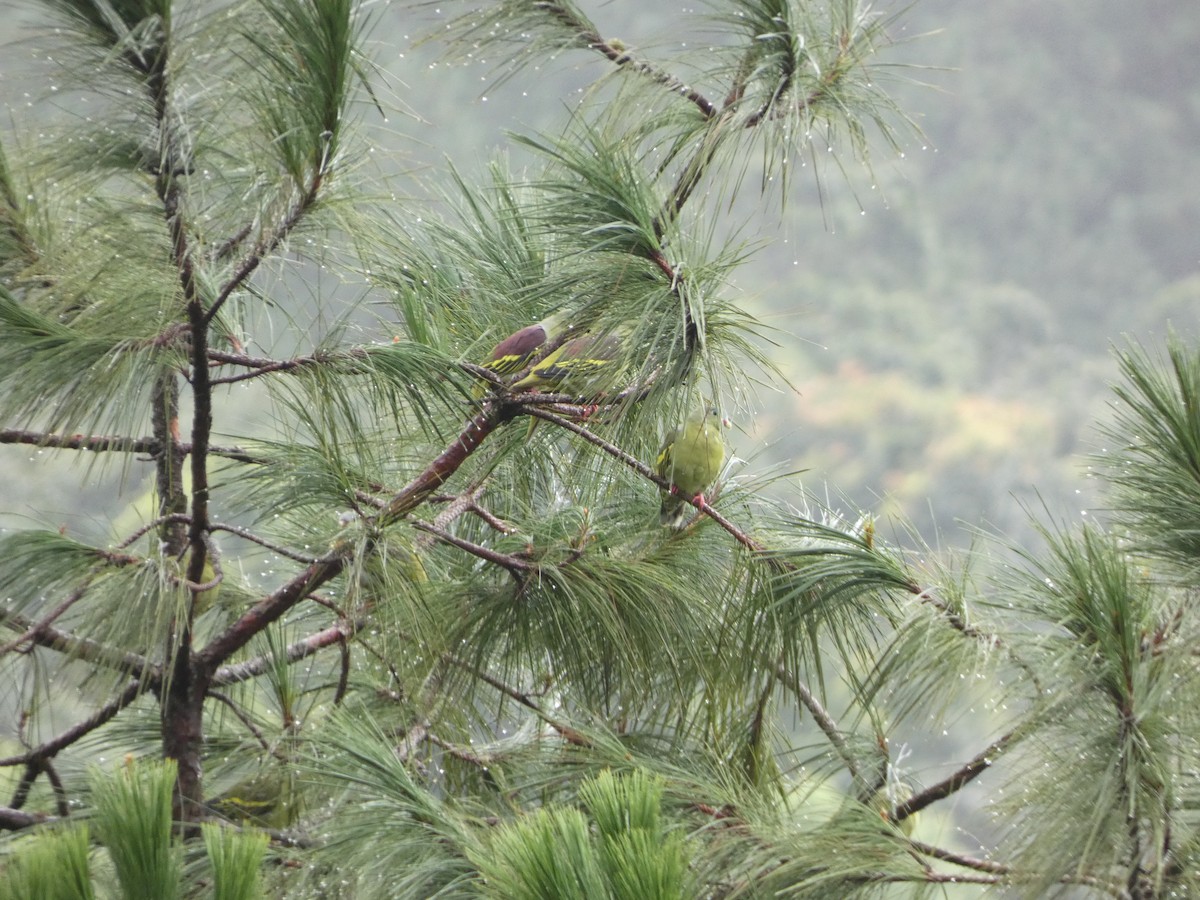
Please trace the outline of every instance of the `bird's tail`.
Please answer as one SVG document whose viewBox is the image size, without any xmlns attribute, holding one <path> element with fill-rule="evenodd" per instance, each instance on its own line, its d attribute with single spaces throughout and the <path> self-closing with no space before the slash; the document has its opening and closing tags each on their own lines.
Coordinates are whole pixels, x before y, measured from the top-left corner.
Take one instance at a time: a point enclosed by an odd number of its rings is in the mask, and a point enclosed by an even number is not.
<svg viewBox="0 0 1200 900">
<path fill-rule="evenodd" d="M 660 525 L 677 529 L 682 528 L 686 521 L 689 506 L 682 498 L 668 494 L 663 496 L 659 516 Z"/>
</svg>

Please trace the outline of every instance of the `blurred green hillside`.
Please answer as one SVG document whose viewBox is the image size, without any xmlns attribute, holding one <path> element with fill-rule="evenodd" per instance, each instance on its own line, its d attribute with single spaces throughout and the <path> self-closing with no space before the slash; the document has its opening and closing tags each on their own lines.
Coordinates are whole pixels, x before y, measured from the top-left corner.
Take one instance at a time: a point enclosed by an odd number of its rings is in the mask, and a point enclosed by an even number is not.
<svg viewBox="0 0 1200 900">
<path fill-rule="evenodd" d="M 1171 326 L 1188 335 L 1200 331 L 1200 11 L 1194 0 L 1098 1 L 1085 6 L 994 0 L 986 4 L 925 0 L 914 5 L 880 4 L 885 14 L 901 13 L 896 26 L 892 93 L 926 135 L 895 151 L 878 142 L 869 174 L 817 145 L 781 201 L 777 227 L 745 237 L 760 248 L 730 287 L 778 333 L 776 354 L 797 389 L 769 385 L 736 410 L 739 455 L 752 461 L 748 471 L 802 469 L 805 488 L 838 504 L 903 512 L 926 535 L 959 544 L 955 523 L 984 524 L 1024 537 L 1025 507 L 1044 504 L 1057 515 L 1074 516 L 1093 503 L 1083 455 L 1100 450 L 1092 424 L 1106 413 L 1107 382 L 1115 373 L 1109 350 L 1127 334 L 1154 345 Z M 584 88 L 607 69 L 594 55 L 567 53 L 548 68 L 499 73 L 487 58 L 443 62 L 436 43 L 414 44 L 453 10 L 399 2 L 377 7 L 373 33 L 387 119 L 361 111 L 377 147 L 359 171 L 416 216 L 444 181 L 447 156 L 471 178 L 498 149 L 510 147 L 506 131 L 557 130 L 572 112 L 564 85 Z M 686 57 L 717 39 L 701 7 L 614 0 L 588 8 L 604 32 L 687 77 Z M 56 508 L 76 505 L 31 479 L 28 448 L 10 447 L 0 457 L 0 493 L 7 509 L 55 516 Z M 0 96 L 12 118 L 26 116 L 26 92 L 48 90 L 37 47 L 0 55 Z M 717 229 L 737 229 L 741 219 L 714 197 L 710 207 Z M 0 0 L 0 16 L 14 28 L 23 20 L 16 0 Z M 756 160 L 747 161 L 746 179 L 754 181 Z"/>
</svg>

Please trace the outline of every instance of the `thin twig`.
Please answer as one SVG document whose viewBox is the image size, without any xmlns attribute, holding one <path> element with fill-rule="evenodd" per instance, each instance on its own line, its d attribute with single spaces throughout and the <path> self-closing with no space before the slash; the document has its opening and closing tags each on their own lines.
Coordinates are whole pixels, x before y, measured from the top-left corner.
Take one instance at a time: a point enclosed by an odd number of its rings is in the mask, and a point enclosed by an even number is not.
<svg viewBox="0 0 1200 900">
<path fill-rule="evenodd" d="M 505 522 L 480 504 L 478 499 L 483 492 L 487 481 L 487 475 L 468 490 L 459 495 L 435 495 L 428 498 L 432 502 L 444 502 L 449 505 L 437 514 L 433 521 L 434 525 L 443 529 L 468 511 L 479 518 L 494 530 L 503 534 L 510 534 L 516 531 L 514 527 Z"/>
<path fill-rule="evenodd" d="M 916 840 L 909 839 L 909 843 L 914 850 L 920 854 L 955 864 L 962 867 L 993 874 L 1011 874 L 1013 870 L 1008 865 L 955 852 Z"/>
<path fill-rule="evenodd" d="M 526 573 L 537 570 L 537 566 L 515 556 L 502 553 L 455 536 L 432 524 L 419 520 L 412 520 L 412 528 L 431 534 L 442 542 L 459 548 L 481 559 L 506 568 L 515 575 L 522 576 Z"/>
<path fill-rule="evenodd" d="M 301 554 L 260 537 L 247 529 L 226 523 L 212 523 L 210 530 L 227 532 L 263 547 L 278 555 L 306 565 L 312 565 L 319 561 L 319 557 Z"/>
<path fill-rule="evenodd" d="M 846 765 L 847 770 L 856 782 L 861 779 L 861 772 L 856 759 L 850 749 L 840 728 L 810 689 L 797 675 L 781 664 L 776 667 L 775 673 L 782 684 L 793 692 L 810 712 L 818 726 L 826 736 L 830 743 Z"/>
<path fill-rule="evenodd" d="M 1005 864 L 952 851 L 916 840 L 909 839 L 908 843 L 917 853 L 944 861 L 965 868 L 998 876 L 1014 876 L 1018 878 L 1030 878 L 1035 876 L 1029 873 L 1021 873 Z M 1122 885 L 1112 881 L 1084 874 L 1062 875 L 1057 882 L 1063 884 L 1079 884 L 1099 888 L 1117 897 L 1128 898 L 1129 894 Z"/>
<path fill-rule="evenodd" d="M 235 375 L 215 377 L 211 379 L 211 385 L 231 384 L 277 372 L 287 372 L 316 365 L 329 360 L 327 356 L 306 356 L 280 360 L 252 357 L 245 355 L 210 349 L 207 355 L 210 361 L 225 365 L 236 365 L 251 369 L 251 371 Z"/>
<path fill-rule="evenodd" d="M 117 545 L 118 549 L 124 549 L 129 547 L 145 534 L 163 524 L 169 523 L 186 524 L 190 522 L 190 516 L 185 513 L 173 513 L 164 516 L 160 516 L 139 528 L 128 537 Z"/>
<path fill-rule="evenodd" d="M 700 93 L 669 73 L 636 58 L 623 46 L 616 41 L 606 40 L 582 21 L 566 6 L 553 2 L 539 2 L 534 5 L 575 32 L 583 44 L 607 58 L 619 67 L 630 70 L 664 87 L 668 92 L 681 96 L 690 102 L 707 118 L 711 118 L 717 111 L 715 105 Z"/>
<path fill-rule="evenodd" d="M 210 321 L 234 292 L 249 278 L 267 256 L 279 247 L 307 211 L 316 201 L 325 172 L 323 168 L 318 168 L 313 174 L 306 191 L 276 226 L 269 238 L 260 238 L 254 247 L 235 268 L 233 274 L 221 289 L 205 315 L 205 324 Z"/>
<path fill-rule="evenodd" d="M 98 566 L 92 569 L 85 575 L 84 580 L 67 598 L 44 617 L 32 625 L 21 635 L 17 638 L 0 647 L 0 656 L 7 654 L 27 641 L 33 640 L 39 632 L 51 625 L 84 597 L 93 579 L 98 575 L 102 568 Z"/>
<path fill-rule="evenodd" d="M 495 765 L 495 756 L 481 756 L 442 739 L 432 732 L 427 732 L 425 739 L 437 746 L 451 756 L 486 770 Z"/>
<path fill-rule="evenodd" d="M 278 755 L 281 759 L 285 758 L 280 754 L 275 754 L 262 732 L 250 718 L 248 714 L 237 705 L 230 697 L 219 691 L 210 688 L 206 694 L 229 708 L 238 719 L 255 738 L 266 752 Z"/>
<path fill-rule="evenodd" d="M 910 583 L 907 590 L 919 600 L 932 607 L 942 615 L 950 626 L 965 636 L 979 641 L 986 647 L 1002 648 L 1014 664 L 1028 676 L 1034 689 L 1039 695 L 1044 693 L 1040 679 L 1035 669 L 1023 659 L 999 636 L 992 633 L 983 631 L 968 623 L 963 616 L 954 610 L 930 588 L 924 588 L 914 583 Z"/>
<path fill-rule="evenodd" d="M 465 671 L 529 709 L 540 719 L 560 734 L 569 743 L 579 746 L 591 746 L 591 740 L 575 729 L 558 721 L 547 713 L 526 693 L 521 691 L 484 671 L 480 670 L 470 663 L 451 654 L 442 654 L 443 660 Z"/>
</svg>

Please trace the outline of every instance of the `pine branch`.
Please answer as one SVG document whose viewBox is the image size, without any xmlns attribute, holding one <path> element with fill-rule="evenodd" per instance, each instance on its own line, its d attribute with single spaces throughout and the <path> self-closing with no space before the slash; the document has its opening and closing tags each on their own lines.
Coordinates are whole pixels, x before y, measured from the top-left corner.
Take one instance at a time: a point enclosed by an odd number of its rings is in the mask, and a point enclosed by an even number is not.
<svg viewBox="0 0 1200 900">
<path fill-rule="evenodd" d="M 582 733 L 550 716 L 530 695 L 508 684 L 500 679 L 449 653 L 445 653 L 441 655 L 443 660 L 467 672 L 528 709 L 549 726 L 561 735 L 567 742 L 577 746 L 587 747 L 592 745 L 592 741 Z"/>
<path fill-rule="evenodd" d="M 517 530 L 479 504 L 478 499 L 483 492 L 487 479 L 485 478 L 470 489 L 458 495 L 434 495 L 429 498 L 430 502 L 443 502 L 449 504 L 435 516 L 433 523 L 436 528 L 444 529 L 464 514 L 468 512 L 476 516 L 494 530 L 502 534 L 512 534 Z M 421 540 L 431 542 L 431 536 Z"/>
<path fill-rule="evenodd" d="M 620 68 L 631 71 L 663 87 L 671 94 L 682 96 L 695 106 L 705 118 L 712 118 L 717 112 L 716 106 L 699 92 L 669 73 L 647 62 L 637 59 L 618 41 L 605 39 L 588 23 L 580 19 L 568 8 L 560 3 L 548 2 L 536 2 L 534 7 L 542 10 L 560 23 L 576 33 L 582 45 L 603 55 Z"/>
<path fill-rule="evenodd" d="M 813 716 L 814 720 L 845 764 L 847 770 L 855 782 L 860 782 L 862 778 L 861 769 L 840 728 L 809 687 L 795 674 L 781 664 L 776 666 L 775 673 L 781 683 L 796 695 Z"/>
<path fill-rule="evenodd" d="M 493 431 L 516 414 L 516 409 L 510 405 L 489 403 L 469 421 L 458 437 L 413 480 L 393 496 L 384 509 L 375 519 L 375 525 L 383 527 L 403 517 L 425 501 L 448 480 Z"/>
<path fill-rule="evenodd" d="M 0 623 L 15 630 L 19 628 L 25 631 L 17 643 L 29 641 L 36 645 L 48 648 L 85 661 L 106 666 L 120 671 L 133 673 L 138 678 L 154 677 L 159 671 L 159 665 L 150 662 L 141 655 L 126 651 L 115 650 L 95 640 L 74 635 L 44 623 L 35 623 L 21 616 L 5 615 L 0 618 Z"/>
<path fill-rule="evenodd" d="M 285 759 L 284 755 L 272 750 L 271 746 L 261 731 L 244 710 L 227 695 L 219 691 L 210 688 L 207 695 L 227 707 L 251 734 L 264 750 L 280 759 Z"/>
<path fill-rule="evenodd" d="M 312 656 L 324 649 L 344 641 L 361 631 L 367 624 L 365 617 L 354 620 L 341 620 L 335 624 L 288 645 L 281 656 L 289 664 Z M 213 686 L 219 687 L 242 682 L 266 673 L 278 661 L 276 656 L 264 655 L 237 664 L 222 666 L 215 671 L 210 682 Z"/>
<path fill-rule="evenodd" d="M 136 438 L 120 436 L 87 436 L 80 434 L 68 435 L 12 429 L 2 429 L 0 433 L 0 444 L 21 444 L 60 449 L 85 450 L 95 452 L 125 452 L 149 454 L 156 454 L 159 444 L 152 438 Z"/>
<path fill-rule="evenodd" d="M 916 840 L 909 839 L 909 843 L 918 853 L 966 868 L 989 873 L 1003 875 L 1011 874 L 1013 870 L 1009 866 L 989 860 L 973 857 L 958 853 Z"/>
<path fill-rule="evenodd" d="M 277 372 L 286 372 L 317 365 L 328 360 L 328 355 L 316 355 L 299 357 L 283 360 L 277 360 L 227 352 L 209 348 L 207 355 L 209 361 L 223 365 L 235 365 L 253 370 L 242 374 L 212 378 L 210 384 L 230 384 Z"/>
<path fill-rule="evenodd" d="M 36 761 L 31 761 L 26 764 L 9 804 L 12 809 L 17 810 L 22 809 L 28 797 L 34 783 L 41 770 Z"/>
<path fill-rule="evenodd" d="M 41 759 L 40 767 L 50 783 L 54 795 L 57 814 L 62 818 L 68 817 L 70 813 L 69 802 L 64 785 L 57 771 L 49 759 Z"/>
<path fill-rule="evenodd" d="M 454 758 L 461 760 L 486 772 L 496 764 L 496 755 L 483 756 L 465 749 L 458 745 L 445 740 L 432 732 L 427 732 L 425 740 L 435 745 Z"/>
<path fill-rule="evenodd" d="M 119 694 L 86 719 L 69 728 L 55 737 L 21 754 L 0 759 L 0 768 L 26 764 L 30 761 L 53 757 L 59 752 L 111 720 L 143 693 L 143 683 L 137 678 L 131 680 Z"/>
<path fill-rule="evenodd" d="M 206 682 L 212 680 L 220 664 L 301 601 L 312 591 L 336 577 L 349 563 L 344 551 L 336 551 L 318 559 L 274 592 L 253 606 L 223 632 L 195 654 L 194 663 L 198 675 Z"/>
<path fill-rule="evenodd" d="M 44 617 L 31 625 L 26 631 L 17 638 L 0 647 L 0 656 L 4 656 L 27 641 L 33 640 L 44 630 L 84 597 L 91 582 L 103 568 L 98 566 L 90 571 L 81 585 L 69 594 L 67 598 Z"/>
<path fill-rule="evenodd" d="M 211 679 L 221 663 L 314 590 L 340 574 L 348 563 L 347 549 L 341 548 L 315 560 L 303 571 L 245 613 L 223 633 L 215 638 L 194 657 L 197 670 L 203 678 Z M 497 427 L 515 414 L 513 409 L 490 404 L 470 420 L 460 435 L 413 480 L 393 496 L 382 512 L 372 520 L 374 527 L 382 528 L 402 518 L 429 498 L 470 456 Z"/>
<path fill-rule="evenodd" d="M 299 553 L 286 547 L 274 543 L 253 533 L 248 529 L 225 523 L 214 522 L 211 526 L 211 531 L 216 532 L 220 531 L 233 534 L 247 541 L 263 547 L 278 555 L 306 565 L 311 565 L 319 561 L 319 557 Z"/>
<path fill-rule="evenodd" d="M 916 840 L 909 839 L 908 844 L 918 853 L 976 871 L 1004 877 L 1009 882 L 1035 876 L 1022 874 L 1008 865 L 955 852 Z M 1131 895 L 1123 886 L 1116 882 L 1081 873 L 1061 876 L 1057 882 L 1061 884 L 1075 884 L 1098 888 L 1111 896 L 1128 900 Z"/>
<path fill-rule="evenodd" d="M 161 451 L 161 443 L 153 437 L 101 436 L 76 434 L 72 435 L 61 435 L 54 433 L 12 429 L 1 429 L 0 434 L 0 444 L 20 444 L 57 449 L 84 450 L 94 452 L 123 452 L 144 454 L 151 457 L 157 457 Z M 241 462 L 256 464 L 265 464 L 267 460 L 249 455 L 246 451 L 236 447 L 209 446 L 209 454 Z M 192 444 L 181 442 L 174 446 L 184 456 L 192 452 Z"/>
<path fill-rule="evenodd" d="M 505 568 L 517 578 L 522 581 L 527 573 L 538 571 L 536 565 L 518 557 L 502 553 L 458 537 L 433 524 L 419 520 L 412 520 L 412 528 L 431 535 L 444 543 L 458 548 L 483 560 Z"/>
<path fill-rule="evenodd" d="M 318 169 L 313 174 L 305 191 L 275 226 L 269 235 L 265 235 L 258 240 L 252 250 L 236 265 L 232 274 L 219 291 L 215 299 L 202 318 L 202 324 L 207 325 L 234 292 L 239 289 L 269 255 L 276 251 L 316 202 L 326 171 Z"/>
<path fill-rule="evenodd" d="M 1015 729 L 994 741 L 986 748 L 948 777 L 916 794 L 897 806 L 889 815 L 889 821 L 900 822 L 935 802 L 950 796 L 964 787 L 994 764 L 996 758 L 1009 749 L 1026 735 L 1026 731 L 1022 729 Z"/>
<path fill-rule="evenodd" d="M 1027 675 L 1036 692 L 1040 695 L 1044 693 L 1041 681 L 1035 669 L 1023 659 L 998 635 L 983 631 L 968 623 L 963 616 L 954 610 L 931 589 L 913 583 L 908 586 L 909 591 L 921 602 L 930 606 L 942 616 L 950 626 L 965 637 L 981 642 L 986 648 L 1000 648 L 1004 650 L 1013 663 Z"/>
<path fill-rule="evenodd" d="M 98 434 L 59 434 L 41 431 L 21 431 L 16 428 L 4 428 L 0 433 L 0 444 L 27 444 L 60 450 L 87 450 L 91 452 L 125 452 L 129 454 L 142 454 L 155 458 L 162 453 L 162 444 L 154 438 L 136 438 Z M 267 462 L 264 458 L 251 455 L 237 446 L 209 446 L 209 455 L 261 466 Z M 192 451 L 192 445 L 185 442 L 180 442 L 173 445 L 185 458 Z M 173 521 L 162 517 L 157 523 Z"/>
</svg>

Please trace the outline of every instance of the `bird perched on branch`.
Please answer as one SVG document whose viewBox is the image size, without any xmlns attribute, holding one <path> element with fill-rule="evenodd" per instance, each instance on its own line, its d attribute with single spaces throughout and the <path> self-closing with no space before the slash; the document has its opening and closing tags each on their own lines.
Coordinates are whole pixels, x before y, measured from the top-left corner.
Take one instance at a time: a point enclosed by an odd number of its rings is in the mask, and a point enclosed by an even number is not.
<svg viewBox="0 0 1200 900">
<path fill-rule="evenodd" d="M 217 578 L 210 551 L 205 555 L 200 582 L 196 584 L 200 586 L 211 586 L 194 592 L 192 615 L 197 618 L 212 607 L 220 597 L 221 585 Z M 191 551 L 190 546 L 178 564 L 178 569 L 181 579 L 185 579 L 190 566 L 191 558 Z M 182 581 L 187 586 L 190 582 Z"/>
<path fill-rule="evenodd" d="M 534 365 L 527 375 L 510 386 L 513 392 L 547 388 L 581 395 L 597 393 L 615 377 L 624 340 L 631 331 L 631 326 L 623 324 L 607 332 L 596 334 L 588 333 L 569 339 Z"/>
<path fill-rule="evenodd" d="M 660 524 L 676 528 L 682 527 L 689 511 L 688 499 L 694 499 L 704 507 L 704 493 L 719 475 L 725 459 L 725 445 L 720 429 L 729 424 L 716 409 L 703 409 L 692 414 L 681 427 L 674 429 L 666 438 L 656 460 L 656 473 L 672 485 L 670 492 L 664 494 L 660 510 Z"/>
<path fill-rule="evenodd" d="M 501 377 L 512 375 L 526 368 L 542 348 L 559 337 L 564 329 L 566 313 L 558 312 L 550 315 L 538 323 L 526 326 L 511 334 L 495 346 L 486 361 L 482 363 L 481 367 Z M 482 386 L 477 393 L 481 396 L 484 390 Z"/>
<path fill-rule="evenodd" d="M 208 803 L 209 807 L 226 819 L 264 828 L 285 829 L 295 824 L 301 810 L 294 774 L 283 764 L 267 767 L 243 779 L 231 788 Z"/>
</svg>

